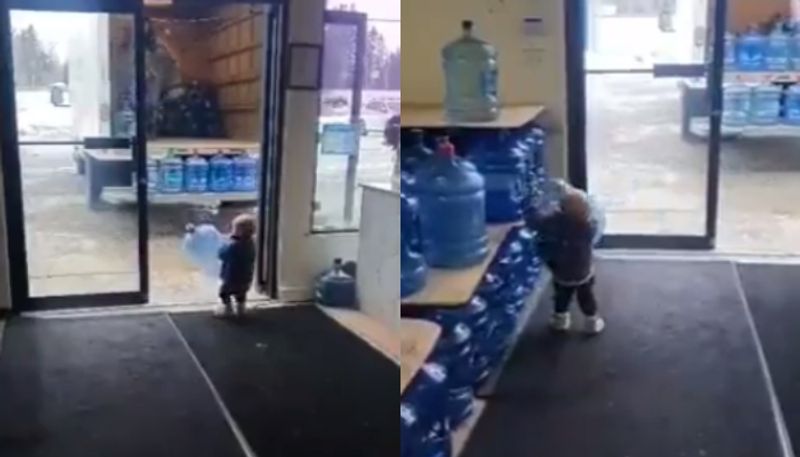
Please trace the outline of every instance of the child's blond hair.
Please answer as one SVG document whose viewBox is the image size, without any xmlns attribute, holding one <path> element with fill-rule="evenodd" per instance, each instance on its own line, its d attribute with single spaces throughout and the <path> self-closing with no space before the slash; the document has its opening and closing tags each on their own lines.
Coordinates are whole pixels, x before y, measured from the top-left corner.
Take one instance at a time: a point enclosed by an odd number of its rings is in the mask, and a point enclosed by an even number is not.
<svg viewBox="0 0 800 457">
<path fill-rule="evenodd" d="M 588 221 L 591 216 L 591 209 L 586 194 L 581 190 L 567 184 L 564 187 L 564 192 L 560 200 L 561 209 L 563 213 L 572 219 L 578 221 Z"/>
<path fill-rule="evenodd" d="M 256 229 L 256 220 L 251 214 L 240 214 L 233 219 L 232 224 L 233 235 L 245 238 L 251 238 L 254 236 Z"/>
</svg>

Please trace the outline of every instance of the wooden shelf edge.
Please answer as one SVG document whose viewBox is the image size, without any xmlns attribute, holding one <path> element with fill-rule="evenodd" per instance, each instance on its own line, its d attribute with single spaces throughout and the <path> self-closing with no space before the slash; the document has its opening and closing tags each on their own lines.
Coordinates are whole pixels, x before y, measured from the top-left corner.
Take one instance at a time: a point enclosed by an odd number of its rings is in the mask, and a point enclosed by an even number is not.
<svg viewBox="0 0 800 457">
<path fill-rule="evenodd" d="M 403 128 L 478 128 L 482 129 L 503 128 L 517 128 L 535 120 L 547 109 L 541 105 L 506 105 L 501 107 L 498 119 L 487 122 L 451 122 L 445 118 L 443 105 L 402 104 L 401 109 L 401 124 Z"/>
</svg>

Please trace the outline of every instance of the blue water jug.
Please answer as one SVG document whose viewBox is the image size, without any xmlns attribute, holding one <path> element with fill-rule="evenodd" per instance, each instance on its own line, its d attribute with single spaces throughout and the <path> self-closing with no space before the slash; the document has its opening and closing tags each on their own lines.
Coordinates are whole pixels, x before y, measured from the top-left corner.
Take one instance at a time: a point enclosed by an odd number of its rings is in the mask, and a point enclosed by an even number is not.
<svg viewBox="0 0 800 457">
<path fill-rule="evenodd" d="M 512 136 L 505 133 L 499 135 L 494 132 L 486 132 L 484 137 L 473 149 L 470 154 L 470 158 L 484 178 L 485 182 L 486 220 L 490 223 L 506 223 L 519 220 L 522 216 L 522 205 L 525 197 L 526 167 L 526 157 L 522 151 L 517 145 Z"/>
<path fill-rule="evenodd" d="M 445 111 L 447 119 L 457 122 L 475 122 L 490 121 L 496 119 L 499 113 L 497 52 L 493 46 L 473 36 L 473 23 L 469 21 L 462 21 L 463 36 L 457 40 L 446 45 L 442 51 L 442 55 L 445 78 Z"/>
<path fill-rule="evenodd" d="M 768 38 L 759 34 L 755 28 L 752 29 L 739 37 L 737 49 L 737 62 L 739 70 L 748 71 L 763 71 L 766 66 L 766 55 L 768 43 Z"/>
<path fill-rule="evenodd" d="M 323 275 L 317 280 L 315 297 L 318 303 L 325 306 L 341 308 L 355 308 L 357 304 L 356 282 L 354 278 L 343 270 L 343 264 L 342 259 L 338 258 L 334 260 L 332 269 Z"/>
<path fill-rule="evenodd" d="M 449 380 L 448 384 L 449 388 L 447 413 L 451 427 L 456 428 L 471 415 L 473 408 L 474 393 L 473 388 L 473 369 L 471 362 L 473 354 L 472 335 L 470 328 L 462 323 L 455 326 L 443 335 L 438 342 L 433 354 L 432 358 L 440 363 L 446 368 Z"/>
<path fill-rule="evenodd" d="M 207 160 L 197 155 L 194 155 L 186 159 L 185 164 L 185 179 L 186 189 L 188 192 L 199 193 L 206 192 L 208 189 L 209 166 Z"/>
<path fill-rule="evenodd" d="M 208 276 L 214 278 L 219 278 L 221 264 L 218 255 L 220 249 L 225 241 L 223 236 L 212 224 L 202 224 L 197 226 L 189 225 L 186 231 L 183 242 L 183 251 L 191 263 L 202 270 Z"/>
<path fill-rule="evenodd" d="M 724 64 L 726 69 L 731 69 L 731 70 L 736 68 L 736 36 L 729 32 L 725 34 L 725 43 Z"/>
<path fill-rule="evenodd" d="M 752 98 L 750 116 L 750 123 L 754 125 L 767 126 L 778 124 L 780 120 L 781 102 L 781 90 L 778 86 L 767 85 L 761 86 L 754 89 Z"/>
<path fill-rule="evenodd" d="M 181 193 L 184 189 L 184 164 L 180 157 L 169 155 L 167 157 L 161 160 L 159 172 L 160 177 L 159 184 L 160 191 L 164 193 Z"/>
<path fill-rule="evenodd" d="M 147 188 L 149 193 L 157 193 L 159 190 L 159 162 L 153 159 L 147 159 Z"/>
<path fill-rule="evenodd" d="M 210 169 L 209 176 L 209 189 L 213 192 L 227 192 L 233 190 L 233 161 L 220 153 L 211 158 L 209 162 Z"/>
<path fill-rule="evenodd" d="M 726 86 L 723 90 L 723 103 L 722 124 L 731 127 L 743 127 L 748 124 L 751 110 L 752 91 L 750 87 L 739 85 Z"/>
<path fill-rule="evenodd" d="M 795 85 L 787 89 L 784 107 L 785 113 L 784 120 L 787 124 L 794 125 L 800 125 L 800 86 Z"/>
<path fill-rule="evenodd" d="M 401 195 L 401 297 L 406 297 L 415 293 L 423 288 L 426 282 L 427 268 L 421 254 L 412 248 L 419 245 L 415 219 L 415 211 L 411 202 L 405 195 Z"/>
<path fill-rule="evenodd" d="M 472 164 L 456 156 L 454 148 L 447 139 L 443 139 L 436 154 L 416 174 L 416 189 L 419 201 L 420 232 L 422 243 L 422 251 L 429 266 L 444 268 L 463 268 L 478 264 L 485 258 L 488 252 L 485 211 L 485 182 Z"/>
<path fill-rule="evenodd" d="M 765 59 L 766 69 L 770 71 L 785 71 L 790 68 L 791 42 L 790 36 L 784 32 L 782 24 L 778 24 L 769 36 L 766 50 Z"/>
<path fill-rule="evenodd" d="M 790 41 L 790 65 L 791 69 L 796 70 L 800 70 L 800 33 L 796 30 L 794 35 L 791 36 Z"/>
<path fill-rule="evenodd" d="M 233 190 L 241 192 L 252 192 L 256 190 L 257 182 L 257 168 L 258 160 L 253 156 L 247 153 L 243 153 L 233 158 Z"/>
</svg>

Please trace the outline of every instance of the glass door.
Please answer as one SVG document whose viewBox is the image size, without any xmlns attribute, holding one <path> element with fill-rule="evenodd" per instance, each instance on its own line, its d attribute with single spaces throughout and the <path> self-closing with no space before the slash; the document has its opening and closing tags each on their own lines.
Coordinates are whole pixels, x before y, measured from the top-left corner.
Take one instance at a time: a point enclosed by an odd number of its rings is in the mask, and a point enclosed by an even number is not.
<svg viewBox="0 0 800 457">
<path fill-rule="evenodd" d="M 609 0 L 587 0 L 582 2 L 569 2 L 567 24 L 569 30 L 570 176 L 574 183 L 587 189 L 606 210 L 607 223 L 605 247 L 699 249 L 712 249 L 716 235 L 719 165 L 725 2 L 711 0 L 640 2 Z"/>
<path fill-rule="evenodd" d="M 145 303 L 148 295 L 146 186 L 144 92 L 144 28 L 139 1 L 93 2 L 11 0 L 2 14 L 3 60 L 12 64 L 3 68 L 2 81 L 3 157 L 14 307 L 19 310 Z M 120 72 L 133 73 L 127 78 L 118 77 Z M 133 81 L 123 87 L 116 81 Z"/>
</svg>

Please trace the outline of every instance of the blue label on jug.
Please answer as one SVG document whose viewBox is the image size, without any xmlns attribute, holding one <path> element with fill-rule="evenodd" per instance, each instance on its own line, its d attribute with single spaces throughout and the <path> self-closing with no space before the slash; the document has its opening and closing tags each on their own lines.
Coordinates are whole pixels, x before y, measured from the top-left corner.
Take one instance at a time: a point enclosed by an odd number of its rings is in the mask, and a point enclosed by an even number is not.
<svg viewBox="0 0 800 457">
<path fill-rule="evenodd" d="M 491 69 L 483 71 L 483 91 L 486 96 L 497 96 L 497 86 L 498 72 L 496 68 Z"/>
</svg>

